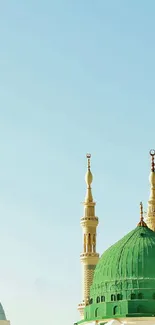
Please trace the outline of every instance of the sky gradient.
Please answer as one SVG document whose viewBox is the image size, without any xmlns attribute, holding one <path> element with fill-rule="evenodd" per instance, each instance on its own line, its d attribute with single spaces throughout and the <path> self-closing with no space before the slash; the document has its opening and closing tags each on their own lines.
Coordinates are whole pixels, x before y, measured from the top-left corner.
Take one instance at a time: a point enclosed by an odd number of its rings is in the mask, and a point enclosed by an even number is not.
<svg viewBox="0 0 155 325">
<path fill-rule="evenodd" d="M 140 0 L 118 0 L 76 1 L 28 0 L 24 1 L 10 0 L 1 2 L 0 9 L 0 226 L 1 230 L 0 243 L 1 248 L 0 269 L 0 298 L 11 325 L 73 324 L 79 317 L 76 308 L 81 299 L 81 270 L 79 257 L 82 247 L 82 233 L 80 227 L 80 218 L 83 212 L 82 202 L 85 195 L 84 177 L 86 168 L 86 152 L 92 152 L 92 171 L 94 175 L 93 190 L 94 199 L 97 203 L 96 213 L 100 221 L 97 240 L 97 250 L 100 254 L 109 246 L 135 227 L 139 219 L 139 202 L 143 200 L 145 211 L 149 194 L 148 178 L 150 167 L 149 150 L 155 147 L 155 44 L 154 40 L 155 24 L 155 2 Z"/>
</svg>

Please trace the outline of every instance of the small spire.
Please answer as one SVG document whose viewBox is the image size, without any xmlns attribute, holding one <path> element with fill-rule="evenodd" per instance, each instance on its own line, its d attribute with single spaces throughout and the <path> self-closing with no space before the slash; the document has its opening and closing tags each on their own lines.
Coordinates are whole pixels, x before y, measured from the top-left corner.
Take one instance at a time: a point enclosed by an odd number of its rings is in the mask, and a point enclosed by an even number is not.
<svg viewBox="0 0 155 325">
<path fill-rule="evenodd" d="M 151 171 L 154 172 L 155 170 L 155 163 L 154 162 L 155 150 L 153 149 L 150 150 L 151 162 Z"/>
<path fill-rule="evenodd" d="M 143 215 L 144 214 L 143 211 L 143 204 L 144 203 L 140 202 L 140 220 L 137 226 L 147 227 L 146 222 L 145 224 Z"/>
<path fill-rule="evenodd" d="M 90 170 L 90 164 L 91 154 L 87 154 L 86 157 L 87 157 L 88 165 L 88 170 Z"/>
<path fill-rule="evenodd" d="M 93 199 L 91 189 L 91 184 L 93 180 L 93 176 L 90 169 L 90 164 L 91 154 L 87 154 L 86 156 L 87 160 L 87 171 L 85 176 L 85 180 L 87 185 L 87 191 L 86 195 L 85 202 L 93 202 Z"/>
<path fill-rule="evenodd" d="M 144 218 L 143 217 L 143 204 L 144 203 L 140 202 L 140 219 L 142 222 Z"/>
<path fill-rule="evenodd" d="M 90 164 L 91 154 L 87 154 L 86 156 L 87 160 L 87 172 L 85 178 L 86 183 L 89 188 L 93 180 L 93 176 L 90 169 Z"/>
</svg>

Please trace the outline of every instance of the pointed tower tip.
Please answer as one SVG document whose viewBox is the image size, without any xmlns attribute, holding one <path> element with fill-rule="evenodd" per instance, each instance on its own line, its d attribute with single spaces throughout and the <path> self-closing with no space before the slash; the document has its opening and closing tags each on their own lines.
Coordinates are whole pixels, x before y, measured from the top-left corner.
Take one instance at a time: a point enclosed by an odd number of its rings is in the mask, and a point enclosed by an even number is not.
<svg viewBox="0 0 155 325">
<path fill-rule="evenodd" d="M 154 161 L 155 151 L 154 149 L 151 149 L 149 153 L 150 153 L 151 159 L 151 171 L 154 172 L 155 170 L 155 165 Z"/>
<path fill-rule="evenodd" d="M 85 176 L 85 180 L 88 187 L 90 187 L 91 184 L 93 180 L 93 176 L 90 169 L 90 164 L 91 154 L 87 154 L 86 156 L 87 160 L 87 172 Z"/>
<path fill-rule="evenodd" d="M 87 154 L 86 156 L 87 160 L 87 171 L 85 176 L 85 180 L 87 185 L 87 190 L 85 199 L 85 203 L 92 202 L 93 202 L 93 198 L 91 190 L 91 185 L 93 180 L 93 176 L 91 172 L 90 165 L 91 154 Z"/>
<path fill-rule="evenodd" d="M 151 159 L 151 172 L 149 178 L 149 179 L 151 186 L 155 187 L 155 161 L 154 163 L 155 155 L 155 150 L 153 149 L 151 149 L 149 153 L 150 153 Z"/>
<path fill-rule="evenodd" d="M 143 210 L 143 204 L 144 203 L 140 202 L 140 220 L 138 224 L 137 225 L 137 226 L 146 227 L 147 227 L 146 223 L 144 221 L 143 213 L 144 215 Z"/>
<path fill-rule="evenodd" d="M 89 153 L 87 153 L 86 156 L 88 163 L 88 170 L 90 170 L 90 164 L 91 154 Z"/>
</svg>

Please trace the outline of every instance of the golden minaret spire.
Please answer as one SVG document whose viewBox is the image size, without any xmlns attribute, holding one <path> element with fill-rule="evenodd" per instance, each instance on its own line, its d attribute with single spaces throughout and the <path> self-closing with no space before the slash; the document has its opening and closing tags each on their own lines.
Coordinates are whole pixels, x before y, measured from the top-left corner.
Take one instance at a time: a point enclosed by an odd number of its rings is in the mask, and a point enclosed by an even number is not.
<svg viewBox="0 0 155 325">
<path fill-rule="evenodd" d="M 78 304 L 78 309 L 82 319 L 84 315 L 84 308 L 89 302 L 90 287 L 92 283 L 93 279 L 94 271 L 97 263 L 99 259 L 99 255 L 96 251 L 96 231 L 98 224 L 98 219 L 95 215 L 95 203 L 93 200 L 91 185 L 93 180 L 93 176 L 91 172 L 90 163 L 91 155 L 87 153 L 87 171 L 85 177 L 87 187 L 85 200 L 83 204 L 84 206 L 84 214 L 80 221 L 83 231 L 83 251 L 80 256 L 81 261 L 83 269 L 82 288 L 82 303 Z"/>
<path fill-rule="evenodd" d="M 87 171 L 85 176 L 85 180 L 87 185 L 87 190 L 85 199 L 85 203 L 93 202 L 93 198 L 91 188 L 91 184 L 93 180 L 93 176 L 90 169 L 90 163 L 91 155 L 89 154 L 88 153 L 86 157 L 87 157 L 88 164 L 87 167 Z"/>
<path fill-rule="evenodd" d="M 155 165 L 154 161 L 155 155 L 155 150 L 151 149 L 153 150 L 150 150 L 151 162 L 151 170 L 149 178 L 150 184 L 150 195 L 148 203 L 148 207 L 146 221 L 148 227 L 154 231 L 155 231 Z"/>
<path fill-rule="evenodd" d="M 144 222 L 143 209 L 143 204 L 144 203 L 140 202 L 140 220 L 137 226 L 146 227 L 147 227 L 146 223 Z"/>
</svg>

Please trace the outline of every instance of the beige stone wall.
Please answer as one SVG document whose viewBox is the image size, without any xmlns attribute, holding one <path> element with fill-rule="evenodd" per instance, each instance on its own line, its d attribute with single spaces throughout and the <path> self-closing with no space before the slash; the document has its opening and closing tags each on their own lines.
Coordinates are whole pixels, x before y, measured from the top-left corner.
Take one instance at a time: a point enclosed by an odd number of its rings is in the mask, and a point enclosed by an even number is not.
<svg viewBox="0 0 155 325">
<path fill-rule="evenodd" d="M 95 266 L 96 265 L 90 265 L 84 264 L 83 267 L 83 289 L 84 301 L 88 301 L 86 300 L 89 299 L 90 291 L 90 287 L 92 283 L 93 279 L 94 272 Z"/>
</svg>

